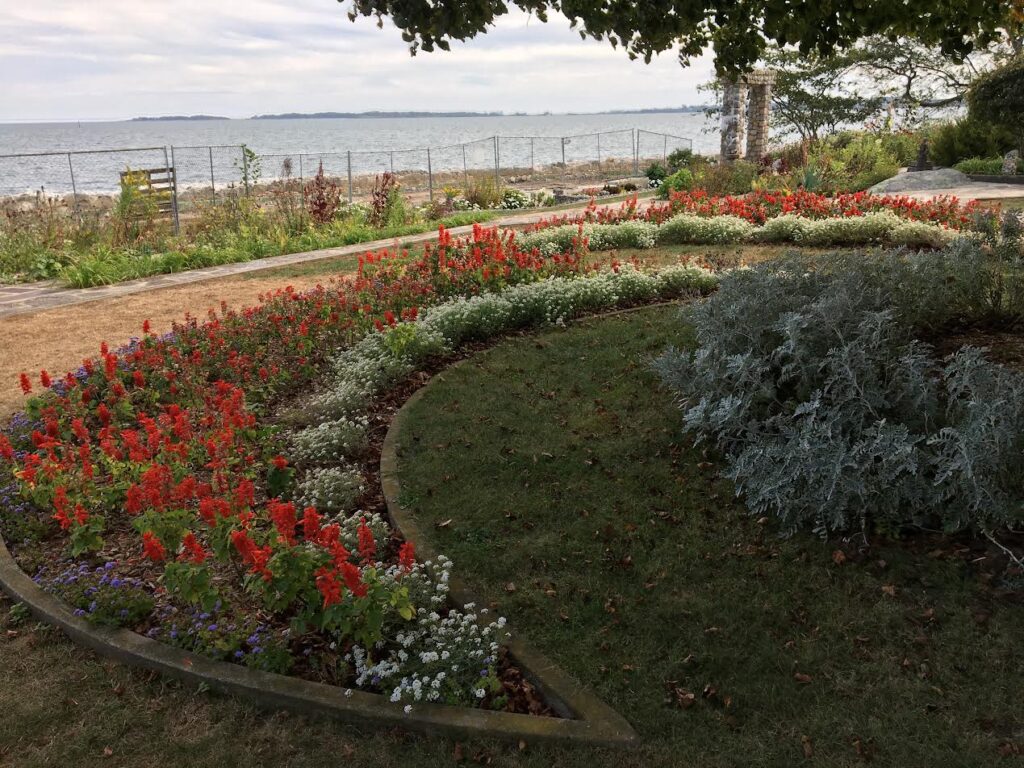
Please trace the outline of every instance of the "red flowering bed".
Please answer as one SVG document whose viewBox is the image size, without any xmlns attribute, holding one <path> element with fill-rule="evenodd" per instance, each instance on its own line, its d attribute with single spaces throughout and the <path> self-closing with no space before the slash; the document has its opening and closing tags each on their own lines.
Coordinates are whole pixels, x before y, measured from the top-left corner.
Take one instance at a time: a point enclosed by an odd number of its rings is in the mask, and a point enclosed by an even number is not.
<svg viewBox="0 0 1024 768">
<path fill-rule="evenodd" d="M 957 198 L 939 197 L 925 202 L 906 197 L 888 195 L 882 196 L 861 192 L 831 196 L 798 190 L 794 192 L 772 192 L 760 191 L 740 196 L 713 196 L 702 190 L 672 192 L 666 203 L 654 203 L 641 210 L 634 197 L 616 209 L 598 209 L 593 204 L 581 214 L 552 217 L 529 227 L 530 232 L 568 224 L 593 223 L 608 224 L 631 220 L 642 220 L 659 224 L 678 214 L 686 213 L 704 217 L 735 216 L 760 226 L 769 219 L 784 215 L 794 215 L 815 219 L 860 216 L 874 212 L 889 211 L 907 220 L 940 224 L 952 229 L 960 229 L 968 226 L 979 207 L 978 202 L 961 203 Z"/>
<path fill-rule="evenodd" d="M 23 545 L 26 528 L 10 515 L 35 510 L 46 525 L 32 529 L 45 553 L 34 560 L 49 569 L 48 584 L 82 603 L 79 611 L 166 636 L 140 618 L 139 599 L 99 604 L 96 595 L 109 596 L 109 584 L 129 590 L 160 582 L 154 600 L 194 606 L 187 633 L 213 632 L 229 601 L 239 601 L 251 614 L 272 615 L 300 630 L 325 630 L 372 647 L 380 638 L 384 611 L 394 611 L 408 618 L 412 606 L 400 577 L 414 568 L 413 544 L 376 538 L 365 521 L 358 525 L 358 547 L 345 547 L 338 523 L 326 524 L 320 511 L 284 500 L 294 469 L 274 448 L 273 426 L 264 418 L 278 401 L 310 387 L 327 356 L 369 332 L 416 317 L 418 309 L 452 295 L 469 295 L 584 269 L 574 253 L 546 259 L 517 249 L 511 236 L 477 225 L 469 239 L 456 241 L 442 228 L 436 246 L 427 245 L 419 256 L 385 251 L 361 257 L 358 275 L 300 295 L 289 288 L 264 297 L 257 306 L 175 326 L 167 336 L 155 336 L 145 324 L 142 338 L 117 352 L 103 345 L 98 356 L 55 382 L 45 370 L 38 376 L 44 391 L 0 439 L 0 516 L 9 542 Z M 235 612 L 241 635 L 235 659 L 265 645 L 266 623 L 250 626 Z M 35 384 L 23 373 L 22 388 L 29 394 Z M 64 546 L 77 563 L 56 554 Z"/>
</svg>

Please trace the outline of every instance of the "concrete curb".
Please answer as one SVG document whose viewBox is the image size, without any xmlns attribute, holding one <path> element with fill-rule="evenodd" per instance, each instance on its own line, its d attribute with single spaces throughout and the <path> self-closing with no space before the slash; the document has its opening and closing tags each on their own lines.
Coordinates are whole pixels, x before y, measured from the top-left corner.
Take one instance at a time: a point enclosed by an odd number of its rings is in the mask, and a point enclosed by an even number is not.
<svg viewBox="0 0 1024 768">
<path fill-rule="evenodd" d="M 37 618 L 62 630 L 75 643 L 123 664 L 156 671 L 193 684 L 204 684 L 213 690 L 249 700 L 261 708 L 293 710 L 308 715 L 323 716 L 358 725 L 397 726 L 418 731 L 467 737 L 615 746 L 632 743 L 637 737 L 627 723 L 624 729 L 611 719 L 564 719 L 433 704 L 415 704 L 409 714 L 382 695 L 353 690 L 349 695 L 342 688 L 278 674 L 263 672 L 185 652 L 125 629 L 94 626 L 85 619 L 75 616 L 68 605 L 39 588 L 17 564 L 0 538 L 0 588 L 14 600 L 25 604 Z M 526 652 L 525 659 L 517 654 L 517 659 L 561 692 L 566 684 L 556 667 Z M 584 715 L 592 711 L 579 693 L 569 690 L 565 698 L 571 702 L 581 701 Z"/>
<path fill-rule="evenodd" d="M 17 564 L 0 536 L 0 588 L 14 600 L 25 604 L 38 619 L 59 628 L 75 643 L 123 664 L 157 671 L 189 683 L 204 684 L 213 690 L 247 699 L 266 709 L 287 709 L 310 715 L 323 716 L 354 724 L 399 726 L 417 731 L 469 737 L 614 747 L 633 746 L 640 738 L 628 721 L 551 661 L 513 636 L 506 644 L 513 659 L 561 717 L 546 717 L 434 704 L 415 704 L 409 714 L 382 695 L 353 690 L 347 694 L 342 688 L 278 674 L 263 672 L 185 652 L 126 629 L 99 627 L 76 615 L 66 603 L 40 589 Z M 400 505 L 397 455 L 398 437 L 408 412 L 436 382 L 443 381 L 443 373 L 433 377 L 408 399 L 392 420 L 383 444 L 380 462 L 381 483 L 391 521 L 407 540 L 415 541 L 419 560 L 437 557 L 411 512 Z M 455 602 L 479 602 L 456 576 L 449 581 L 450 593 Z M 575 322 L 609 317 L 678 302 L 664 301 L 578 318 Z M 446 371 L 470 361 L 471 357 L 451 365 Z"/>
</svg>

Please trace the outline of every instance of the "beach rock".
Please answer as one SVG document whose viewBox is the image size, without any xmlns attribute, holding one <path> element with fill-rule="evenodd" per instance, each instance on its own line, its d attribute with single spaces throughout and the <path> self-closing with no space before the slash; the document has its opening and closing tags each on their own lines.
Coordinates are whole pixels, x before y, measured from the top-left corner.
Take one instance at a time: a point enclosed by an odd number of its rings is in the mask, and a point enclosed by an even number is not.
<svg viewBox="0 0 1024 768">
<path fill-rule="evenodd" d="M 868 191 L 875 194 L 890 194 L 913 191 L 951 188 L 971 184 L 970 179 L 964 174 L 954 169 L 947 168 L 909 173 L 902 173 L 873 186 Z"/>
</svg>

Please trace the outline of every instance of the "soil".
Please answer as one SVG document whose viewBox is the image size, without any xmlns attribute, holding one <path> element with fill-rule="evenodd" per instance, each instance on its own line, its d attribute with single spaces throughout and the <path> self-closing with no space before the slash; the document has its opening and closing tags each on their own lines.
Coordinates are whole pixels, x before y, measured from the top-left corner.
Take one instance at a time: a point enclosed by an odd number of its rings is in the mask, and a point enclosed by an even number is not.
<svg viewBox="0 0 1024 768">
<path fill-rule="evenodd" d="M 948 334 L 932 341 L 939 355 L 944 356 L 951 354 L 965 346 L 984 348 L 986 356 L 992 360 L 1013 369 L 1024 373 L 1024 328 L 1006 329 L 972 328 Z"/>
</svg>

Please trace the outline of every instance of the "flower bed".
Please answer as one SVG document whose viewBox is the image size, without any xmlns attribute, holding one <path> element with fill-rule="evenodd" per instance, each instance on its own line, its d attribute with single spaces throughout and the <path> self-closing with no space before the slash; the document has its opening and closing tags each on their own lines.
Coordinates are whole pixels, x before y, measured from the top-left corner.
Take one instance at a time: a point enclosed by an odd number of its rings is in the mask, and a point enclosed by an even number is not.
<svg viewBox="0 0 1024 768">
<path fill-rule="evenodd" d="M 634 198 L 616 209 L 589 208 L 581 214 L 544 220 L 527 229 L 520 237 L 520 247 L 550 254 L 578 246 L 594 251 L 617 249 L 645 249 L 660 245 L 767 243 L 789 243 L 813 246 L 878 244 L 922 248 L 941 248 L 970 227 L 981 226 L 976 203 L 961 205 L 957 200 L 943 198 L 924 203 L 907 198 L 858 193 L 831 197 L 803 192 L 789 194 L 760 192 L 741 197 L 717 197 L 700 191 L 673 193 L 669 202 L 639 209 Z"/>
<path fill-rule="evenodd" d="M 41 371 L 42 393 L 0 441 L 0 469 L 14 481 L 4 489 L 3 530 L 39 583 L 97 622 L 126 625 L 167 643 L 252 667 L 387 693 L 396 702 L 438 701 L 542 713 L 547 710 L 527 688 L 506 686 L 508 665 L 499 648 L 504 622 L 471 605 L 458 608 L 446 604 L 451 563 L 442 558 L 418 564 L 412 542 L 402 542 L 383 519 L 368 447 L 376 418 L 373 405 L 388 389 L 468 341 L 601 309 L 710 289 L 715 280 L 698 269 L 679 267 L 652 277 L 629 268 L 593 274 L 575 250 L 548 256 L 521 250 L 509 234 L 476 226 L 471 238 L 457 242 L 445 231 L 417 257 L 388 251 L 365 256 L 356 277 L 301 295 L 287 289 L 266 298 L 260 306 L 183 324 L 161 338 L 148 331 L 121 350 L 102 348 L 100 356 L 57 381 Z M 326 373 L 330 385 L 289 412 L 322 422 L 305 430 L 287 429 L 274 412 Z M 26 393 L 36 385 L 23 374 Z"/>
</svg>

